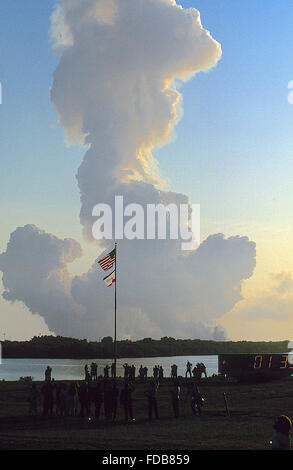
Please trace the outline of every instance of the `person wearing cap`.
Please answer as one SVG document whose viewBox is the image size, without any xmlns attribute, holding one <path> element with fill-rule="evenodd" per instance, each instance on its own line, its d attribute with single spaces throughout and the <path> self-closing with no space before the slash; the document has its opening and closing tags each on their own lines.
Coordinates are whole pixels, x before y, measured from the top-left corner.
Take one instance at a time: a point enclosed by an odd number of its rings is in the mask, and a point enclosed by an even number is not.
<svg viewBox="0 0 293 470">
<path fill-rule="evenodd" d="M 272 450 L 290 450 L 291 446 L 290 435 L 292 427 L 292 422 L 286 415 L 282 415 L 277 417 L 273 426 L 276 432 L 273 436 L 272 441 Z"/>
</svg>

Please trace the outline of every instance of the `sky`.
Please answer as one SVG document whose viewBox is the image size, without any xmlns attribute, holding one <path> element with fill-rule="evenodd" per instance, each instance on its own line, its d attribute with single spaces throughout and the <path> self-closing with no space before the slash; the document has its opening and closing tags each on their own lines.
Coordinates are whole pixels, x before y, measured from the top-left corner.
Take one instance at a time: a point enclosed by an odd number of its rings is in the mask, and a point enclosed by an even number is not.
<svg viewBox="0 0 293 470">
<path fill-rule="evenodd" d="M 193 320 L 191 309 L 192 302 L 206 313 L 194 313 L 194 323 L 218 325 L 225 329 L 227 340 L 289 340 L 293 333 L 293 312 L 292 185 L 293 107 L 288 100 L 288 84 L 293 78 L 293 41 L 292 28 L 293 12 L 290 0 L 279 2 L 268 0 L 242 2 L 238 0 L 176 0 L 184 9 L 193 8 L 199 10 L 202 25 L 221 46 L 222 54 L 207 71 L 198 72 L 187 81 L 178 83 L 177 89 L 182 95 L 182 116 L 163 146 L 154 146 L 153 153 L 170 191 L 188 196 L 190 202 L 201 205 L 201 241 L 220 233 L 227 237 L 246 237 L 255 244 L 255 266 L 248 264 L 239 275 L 237 270 L 231 274 L 230 290 L 220 287 L 221 269 L 226 262 L 222 255 L 211 261 L 210 254 L 203 261 L 202 269 L 196 272 L 201 276 L 205 260 L 213 266 L 212 278 L 213 288 L 207 295 L 216 297 L 205 310 L 206 299 L 192 299 L 184 312 L 186 323 L 182 329 L 174 312 L 174 327 L 164 331 L 164 325 L 154 322 L 154 311 L 166 308 L 159 293 L 149 312 L 145 307 L 149 293 L 147 286 L 141 289 L 141 301 L 138 295 L 134 304 L 125 296 L 125 312 L 120 308 L 129 322 L 136 319 L 142 326 L 138 329 L 123 332 L 124 337 L 179 335 L 185 336 Z M 82 314 L 74 303 L 78 315 L 86 315 L 91 326 L 93 301 L 80 303 L 80 284 L 93 282 L 88 270 L 102 249 L 93 243 L 87 243 L 83 235 L 87 222 L 79 219 L 81 174 L 75 177 L 87 151 L 75 138 L 70 146 L 65 139 L 68 129 L 69 101 L 84 107 L 88 122 L 93 110 L 86 109 L 84 75 L 92 73 L 86 68 L 87 62 L 78 62 L 78 54 L 72 67 L 81 71 L 75 82 L 66 67 L 65 55 L 56 52 L 50 30 L 51 18 L 57 2 L 44 0 L 13 1 L 3 0 L 0 22 L 0 79 L 2 86 L 2 103 L 0 107 L 0 149 L 1 173 L 0 211 L 1 217 L 0 253 L 5 253 L 11 233 L 17 228 L 32 224 L 60 239 L 72 238 L 82 245 L 83 257 L 73 255 L 73 262 L 59 269 L 66 272 L 66 282 L 71 284 L 70 275 L 75 276 L 73 299 L 83 310 Z M 61 327 L 48 306 L 44 307 L 44 298 L 32 301 L 33 291 L 23 294 L 24 283 L 15 293 L 16 285 L 9 279 L 5 289 L 11 292 L 0 303 L 0 339 L 28 339 L 32 336 L 49 332 L 66 334 L 67 320 L 60 320 Z M 111 322 L 100 319 L 93 334 L 98 338 L 111 332 Z M 170 51 L 162 49 L 165 57 L 183 57 L 186 52 L 179 43 Z M 109 65 L 101 63 L 95 71 L 98 83 L 102 83 L 103 71 Z M 97 141 L 98 125 L 90 124 L 92 143 Z M 140 269 L 150 273 L 155 266 L 145 264 L 142 257 Z M 155 29 L 157 15 L 155 7 L 149 12 Z M 162 30 L 168 26 L 169 17 L 162 17 Z M 145 56 L 149 67 L 158 67 L 157 63 Z M 111 296 L 108 290 L 102 302 L 111 302 Z M 121 72 L 128 73 L 126 60 L 121 65 Z M 72 29 L 78 23 L 72 11 Z M 237 265 L 239 251 L 231 254 Z M 199 337 L 208 333 L 202 325 Z M 88 337 L 88 330 L 83 328 L 80 334 Z M 70 334 L 79 335 L 77 326 Z M 218 268 L 219 276 L 215 280 L 213 274 Z M 167 292 L 166 286 L 162 286 L 162 295 Z M 85 0 L 84 9 L 92 2 Z M 66 97 L 68 103 L 62 103 L 62 96 Z M 98 114 L 93 121 L 99 123 Z M 162 315 L 166 322 L 167 312 Z"/>
</svg>

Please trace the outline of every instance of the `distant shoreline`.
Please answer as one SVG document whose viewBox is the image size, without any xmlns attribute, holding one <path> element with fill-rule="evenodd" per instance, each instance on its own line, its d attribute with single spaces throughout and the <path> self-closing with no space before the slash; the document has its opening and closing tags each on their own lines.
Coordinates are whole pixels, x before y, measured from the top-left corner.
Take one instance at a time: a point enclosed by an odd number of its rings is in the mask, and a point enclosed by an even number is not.
<svg viewBox="0 0 293 470">
<path fill-rule="evenodd" d="M 177 339 L 170 337 L 164 337 L 159 340 L 155 340 L 151 338 L 146 338 L 134 341 L 126 340 L 121 340 L 117 341 L 117 359 L 132 358 L 152 358 L 159 357 L 192 356 L 207 356 L 223 354 L 256 353 L 284 353 L 288 352 L 288 341 L 265 342 L 239 341 L 225 341 L 190 339 Z M 109 336 L 104 338 L 100 341 L 88 341 L 85 339 L 79 339 L 57 336 L 40 336 L 32 338 L 30 341 L 7 341 L 2 342 L 2 359 L 108 359 L 113 358 L 114 346 L 113 339 Z"/>
</svg>

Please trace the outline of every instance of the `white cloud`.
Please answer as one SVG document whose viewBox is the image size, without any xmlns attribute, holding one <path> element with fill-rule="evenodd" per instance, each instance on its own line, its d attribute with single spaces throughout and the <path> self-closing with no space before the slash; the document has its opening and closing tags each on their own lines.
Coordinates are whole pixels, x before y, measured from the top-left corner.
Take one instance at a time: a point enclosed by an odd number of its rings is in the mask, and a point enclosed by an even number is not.
<svg viewBox="0 0 293 470">
<path fill-rule="evenodd" d="M 243 279 L 251 276 L 255 262 L 255 245 L 244 237 L 231 237 L 226 240 L 221 233 L 207 238 L 198 249 L 187 256 L 178 250 L 170 255 L 169 241 L 134 241 L 119 243 L 118 264 L 118 311 L 119 337 L 131 336 L 135 338 L 146 336 L 212 337 L 214 329 L 209 326 L 241 299 L 241 284 Z M 22 301 L 30 311 L 41 315 L 52 332 L 69 336 L 94 338 L 113 334 L 113 288 L 107 288 L 102 281 L 103 273 L 94 265 L 85 275 L 71 277 L 66 266 L 82 254 L 78 243 L 68 239 L 62 240 L 50 235 L 31 225 L 19 228 L 12 234 L 5 253 L 0 255 L 0 268 L 3 272 L 4 298 L 10 301 Z"/>
</svg>

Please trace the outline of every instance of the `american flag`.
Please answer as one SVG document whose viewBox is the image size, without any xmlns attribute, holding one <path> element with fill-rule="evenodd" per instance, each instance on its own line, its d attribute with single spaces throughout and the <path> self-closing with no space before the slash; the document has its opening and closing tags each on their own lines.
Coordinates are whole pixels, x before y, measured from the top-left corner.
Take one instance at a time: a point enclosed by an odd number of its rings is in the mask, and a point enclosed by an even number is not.
<svg viewBox="0 0 293 470">
<path fill-rule="evenodd" d="M 113 267 L 114 264 L 116 260 L 116 248 L 114 248 L 107 256 L 102 259 L 98 261 L 98 263 L 102 268 L 104 271 L 108 270 Z"/>
</svg>

